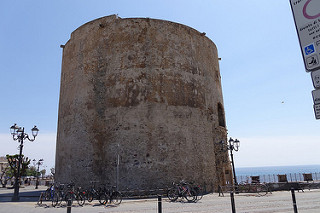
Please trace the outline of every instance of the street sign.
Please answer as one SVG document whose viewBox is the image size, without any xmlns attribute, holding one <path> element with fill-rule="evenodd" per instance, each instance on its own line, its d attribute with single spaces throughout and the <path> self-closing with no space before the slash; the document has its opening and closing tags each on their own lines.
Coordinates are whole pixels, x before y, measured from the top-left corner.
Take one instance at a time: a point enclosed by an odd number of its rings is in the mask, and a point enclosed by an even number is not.
<svg viewBox="0 0 320 213">
<path fill-rule="evenodd" d="M 305 68 L 307 72 L 316 70 L 320 69 L 320 9 L 320 0 L 290 0 L 290 2 L 295 22 L 296 28 L 298 34 L 300 46 L 304 60 Z"/>
<path fill-rule="evenodd" d="M 314 88 L 320 88 L 320 70 L 315 71 L 311 72 L 312 81 L 313 81 Z"/>
<path fill-rule="evenodd" d="M 313 90 L 312 93 L 313 100 L 315 105 L 320 104 L 320 89 L 316 90 Z"/>
<path fill-rule="evenodd" d="M 314 105 L 314 110 L 316 119 L 320 119 L 320 104 L 316 105 Z"/>
</svg>

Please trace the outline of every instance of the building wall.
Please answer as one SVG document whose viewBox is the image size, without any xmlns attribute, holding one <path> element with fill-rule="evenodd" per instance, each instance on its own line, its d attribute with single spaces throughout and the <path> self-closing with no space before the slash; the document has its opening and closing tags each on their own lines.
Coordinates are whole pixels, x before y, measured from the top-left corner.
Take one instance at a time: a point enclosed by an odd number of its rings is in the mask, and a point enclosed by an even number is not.
<svg viewBox="0 0 320 213">
<path fill-rule="evenodd" d="M 110 185 L 118 185 L 120 189 L 149 189 L 170 185 L 172 181 L 187 180 L 207 185 L 207 190 L 213 190 L 220 180 L 216 163 L 216 143 L 226 139 L 226 133 L 222 93 L 217 51 L 215 44 L 202 33 L 184 25 L 167 21 L 144 18 L 121 18 L 114 15 L 94 20 L 81 26 L 72 33 L 69 41 L 64 45 L 62 65 L 56 157 L 56 181 L 63 182 L 73 181 L 84 186 L 94 180 Z"/>
</svg>

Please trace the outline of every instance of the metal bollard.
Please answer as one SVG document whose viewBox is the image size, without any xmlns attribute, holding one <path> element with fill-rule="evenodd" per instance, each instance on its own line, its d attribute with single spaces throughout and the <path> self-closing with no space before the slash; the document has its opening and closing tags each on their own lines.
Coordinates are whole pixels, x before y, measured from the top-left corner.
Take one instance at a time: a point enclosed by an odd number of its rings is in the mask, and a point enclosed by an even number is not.
<svg viewBox="0 0 320 213">
<path fill-rule="evenodd" d="M 158 195 L 158 213 L 162 213 L 162 200 L 161 195 Z"/>
<path fill-rule="evenodd" d="M 230 193 L 231 200 L 232 212 L 232 213 L 236 213 L 235 204 L 234 196 L 234 192 L 232 190 Z"/>
<path fill-rule="evenodd" d="M 293 203 L 294 213 L 298 213 L 296 201 L 295 195 L 295 191 L 294 188 L 291 188 L 292 199 Z"/>
<path fill-rule="evenodd" d="M 67 206 L 67 213 L 71 213 L 71 205 L 72 207 L 71 203 L 71 199 L 68 199 Z"/>
</svg>

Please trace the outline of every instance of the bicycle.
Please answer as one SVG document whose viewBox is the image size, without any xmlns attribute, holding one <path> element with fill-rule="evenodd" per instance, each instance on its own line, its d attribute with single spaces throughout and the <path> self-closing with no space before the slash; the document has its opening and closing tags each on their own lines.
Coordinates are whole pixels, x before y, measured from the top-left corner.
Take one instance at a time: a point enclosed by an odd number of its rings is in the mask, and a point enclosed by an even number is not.
<svg viewBox="0 0 320 213">
<path fill-rule="evenodd" d="M 95 186 L 94 182 L 91 182 L 92 184 L 89 190 L 86 191 L 86 197 L 88 201 L 88 202 L 92 202 L 94 200 L 99 200 L 99 203 L 104 205 L 105 203 L 105 198 L 104 191 L 101 187 L 98 189 L 95 188 Z"/>
<path fill-rule="evenodd" d="M 83 206 L 85 202 L 86 193 L 84 189 L 83 191 L 81 187 L 77 187 L 75 191 L 74 190 L 75 194 L 75 197 L 77 201 L 80 206 Z"/>
<path fill-rule="evenodd" d="M 119 205 L 122 201 L 122 194 L 118 191 L 117 191 L 115 186 L 114 185 L 111 189 L 107 190 L 106 189 L 105 196 L 105 204 L 109 203 L 108 202 L 108 200 L 110 204 L 113 203 L 115 205 Z"/>
<path fill-rule="evenodd" d="M 46 191 L 41 193 L 39 199 L 37 203 L 39 205 L 41 205 L 43 201 L 50 201 L 52 202 L 52 206 L 55 207 L 58 203 L 58 195 L 55 189 L 55 188 L 54 184 L 51 184 L 49 188 L 48 187 Z"/>
<path fill-rule="evenodd" d="M 196 198 L 195 202 L 201 200 L 203 196 L 204 191 L 203 187 L 199 185 L 194 185 L 193 183 L 192 188 L 196 194 Z"/>
<path fill-rule="evenodd" d="M 72 204 L 74 200 L 78 200 L 77 201 L 80 206 L 83 206 L 84 202 L 84 196 L 78 191 L 80 190 L 75 191 L 74 188 L 74 183 L 69 183 L 68 185 L 67 183 L 67 188 L 65 190 L 65 186 L 64 184 L 60 184 L 58 188 L 59 189 L 57 194 L 58 196 L 58 202 L 60 206 L 63 200 L 64 201 L 67 203 L 68 203 L 68 200 L 71 200 L 71 204 Z"/>
<path fill-rule="evenodd" d="M 265 196 L 268 192 L 269 191 L 267 186 L 265 184 L 259 183 L 250 183 L 242 182 L 237 185 L 237 191 L 240 193 L 256 193 L 260 196 Z"/>
<path fill-rule="evenodd" d="M 186 182 L 182 181 L 178 184 L 174 183 L 173 182 L 173 186 L 170 190 L 169 188 L 167 195 L 170 201 L 176 201 L 179 197 L 184 198 L 189 202 L 195 202 L 197 198 L 195 190 Z"/>
</svg>

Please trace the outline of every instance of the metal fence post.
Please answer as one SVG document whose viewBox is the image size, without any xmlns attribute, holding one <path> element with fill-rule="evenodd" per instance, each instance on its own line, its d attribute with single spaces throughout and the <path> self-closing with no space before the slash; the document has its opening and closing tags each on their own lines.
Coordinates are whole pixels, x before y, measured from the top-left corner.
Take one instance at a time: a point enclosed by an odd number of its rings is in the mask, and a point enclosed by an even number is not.
<svg viewBox="0 0 320 213">
<path fill-rule="evenodd" d="M 71 213 L 71 205 L 72 207 L 71 203 L 72 203 L 70 198 L 69 200 L 68 198 L 67 207 L 67 213 Z"/>
<path fill-rule="evenodd" d="M 294 188 L 291 188 L 292 199 L 293 203 L 294 213 L 298 213 L 296 201 L 295 195 L 295 191 Z"/>
<path fill-rule="evenodd" d="M 232 213 L 236 213 L 235 204 L 234 196 L 234 192 L 232 190 L 230 193 L 231 200 L 232 212 Z"/>
<path fill-rule="evenodd" d="M 162 202 L 161 195 L 158 195 L 158 213 L 162 213 Z"/>
</svg>

